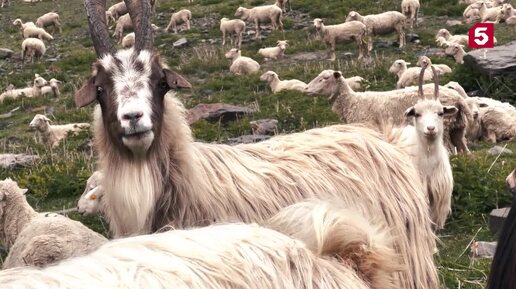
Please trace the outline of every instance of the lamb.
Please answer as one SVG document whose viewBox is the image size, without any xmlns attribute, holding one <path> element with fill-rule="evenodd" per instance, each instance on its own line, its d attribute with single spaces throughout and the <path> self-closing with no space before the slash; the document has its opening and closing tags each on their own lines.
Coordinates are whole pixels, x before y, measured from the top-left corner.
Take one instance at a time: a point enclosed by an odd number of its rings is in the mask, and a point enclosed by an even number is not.
<svg viewBox="0 0 516 289">
<path fill-rule="evenodd" d="M 358 59 L 361 59 L 368 54 L 366 38 L 366 25 L 358 21 L 352 21 L 335 25 L 324 25 L 323 19 L 315 18 L 313 21 L 315 29 L 319 32 L 323 40 L 330 49 L 329 54 L 329 59 L 333 61 L 336 59 L 335 49 L 337 43 L 355 41 L 358 48 Z"/>
<path fill-rule="evenodd" d="M 306 88 L 306 83 L 296 79 L 286 80 L 280 80 L 277 73 L 273 71 L 268 71 L 260 76 L 260 81 L 266 81 L 269 85 L 273 93 L 279 92 L 283 90 L 296 90 L 304 93 L 305 86 Z"/>
<path fill-rule="evenodd" d="M 231 20 L 225 17 L 220 20 L 220 29 L 223 35 L 223 38 L 222 45 L 225 45 L 226 38 L 226 34 L 230 35 L 230 39 L 231 45 L 234 45 L 234 43 L 238 43 L 236 47 L 240 49 L 242 41 L 243 33 L 245 32 L 246 26 L 245 22 L 239 19 L 235 19 Z M 235 42 L 233 39 L 230 34 L 233 34 L 235 39 Z"/>
<path fill-rule="evenodd" d="M 26 58 L 31 60 L 29 61 L 33 64 L 34 60 L 39 61 L 46 51 L 46 47 L 43 41 L 39 39 L 35 38 L 26 38 L 22 43 L 21 47 L 21 51 L 22 63 L 25 63 Z"/>
<path fill-rule="evenodd" d="M 482 2 L 479 9 L 480 21 L 482 22 L 491 21 L 495 22 L 499 17 L 499 16 L 502 11 L 499 7 L 494 7 L 488 8 L 486 3 Z"/>
<path fill-rule="evenodd" d="M 60 17 L 58 13 L 53 12 L 49 12 L 39 17 L 36 22 L 36 26 L 41 28 L 45 28 L 49 26 L 53 26 L 53 32 L 55 32 L 55 28 L 58 28 L 60 33 L 62 33 L 62 29 L 60 21 Z"/>
<path fill-rule="evenodd" d="M 347 123 L 363 123 L 380 131 L 390 124 L 397 126 L 405 124 L 406 120 L 403 116 L 404 111 L 415 104 L 418 98 L 417 87 L 409 87 L 404 89 L 389 91 L 368 91 L 360 93 L 354 92 L 350 90 L 340 71 L 328 70 L 324 70 L 308 84 L 305 94 L 312 95 L 320 95 L 329 96 L 333 111 L 338 114 L 341 120 Z M 471 113 L 463 98 L 454 91 L 443 87 L 442 86 L 440 100 L 446 105 L 454 105 L 459 111 L 458 113 L 445 119 L 445 142 L 449 149 L 453 151 L 453 146 L 457 147 L 458 152 L 469 153 L 465 136 L 468 123 L 473 120 Z M 432 88 L 426 85 L 423 87 L 427 93 Z"/>
<path fill-rule="evenodd" d="M 119 44 L 121 44 L 123 36 L 124 29 L 129 29 L 133 28 L 133 24 L 131 18 L 129 14 L 122 15 L 124 16 L 119 17 L 116 23 L 115 30 L 112 36 L 118 39 Z"/>
<path fill-rule="evenodd" d="M 419 74 L 422 68 L 418 67 L 412 67 L 408 68 L 407 66 L 411 64 L 407 62 L 402 59 L 398 59 L 393 63 L 389 69 L 389 72 L 392 73 L 397 74 L 398 80 L 396 87 L 398 89 L 408 86 L 413 85 L 418 83 Z M 434 65 L 440 75 L 451 72 L 451 68 L 449 66 L 442 64 Z M 434 78 L 430 71 L 426 71 L 424 77 L 424 82 L 430 81 Z"/>
<path fill-rule="evenodd" d="M 232 63 L 230 67 L 230 72 L 236 75 L 246 75 L 255 73 L 259 71 L 260 67 L 259 63 L 249 57 L 241 56 L 241 50 L 234 48 L 225 53 L 225 57 L 232 60 Z"/>
<path fill-rule="evenodd" d="M 175 34 L 177 34 L 177 26 L 182 24 L 185 23 L 186 25 L 186 30 L 190 30 L 190 21 L 192 17 L 191 12 L 191 11 L 187 9 L 183 9 L 179 11 L 172 14 L 170 21 L 166 29 L 166 31 L 170 31 L 171 27 L 173 29 Z"/>
<path fill-rule="evenodd" d="M 402 12 L 410 23 L 410 27 L 412 30 L 414 22 L 416 23 L 416 26 L 418 26 L 418 19 L 417 19 L 420 7 L 420 5 L 419 0 L 402 0 L 401 5 L 401 10 Z"/>
<path fill-rule="evenodd" d="M 33 82 L 33 86 L 31 87 L 24 88 L 20 89 L 16 89 L 6 90 L 4 93 L 0 94 L 0 103 L 2 103 L 6 98 L 10 98 L 14 99 L 25 96 L 30 98 L 33 97 L 38 97 L 42 95 L 42 91 L 41 90 L 48 82 L 43 78 L 36 74 Z"/>
<path fill-rule="evenodd" d="M 3 247 L 10 249 L 3 265 L 3 269 L 24 266 L 36 266 L 41 267 L 72 257 L 86 254 L 94 250 L 107 241 L 105 237 L 91 230 L 79 222 L 60 215 L 44 213 L 38 214 L 27 202 L 25 196 L 27 189 L 21 189 L 17 183 L 8 178 L 0 182 L 0 209 L 2 213 L 0 219 L 0 227 L 2 234 L 0 241 Z M 6 285 L 2 281 L 2 286 Z"/>
<path fill-rule="evenodd" d="M 427 194 L 430 205 L 430 214 L 437 230 L 443 228 L 447 217 L 451 212 L 451 203 L 453 187 L 453 179 L 452 170 L 450 165 L 448 153 L 443 143 L 444 116 L 456 114 L 458 110 L 455 106 L 443 106 L 439 100 L 439 87 L 438 74 L 436 69 L 432 67 L 435 90 L 434 94 L 432 98 L 425 98 L 423 91 L 423 85 L 425 70 L 431 63 L 429 60 L 422 63 L 419 81 L 419 98 L 414 106 L 410 107 L 405 111 L 404 115 L 411 124 L 404 128 L 402 134 L 402 143 L 411 157 L 414 164 L 418 170 L 424 187 L 427 188 Z"/>
<path fill-rule="evenodd" d="M 135 34 L 133 31 L 122 38 L 121 45 L 121 46 L 125 48 L 129 48 L 133 46 L 135 42 Z M 154 33 L 156 33 L 160 29 L 159 27 L 153 24 L 151 24 Z"/>
<path fill-rule="evenodd" d="M 257 38 L 260 37 L 260 24 L 270 22 L 273 30 L 279 30 L 283 31 L 282 14 L 282 9 L 275 5 L 267 5 L 263 6 L 260 6 L 248 9 L 248 8 L 238 7 L 234 15 L 245 21 L 254 22 L 256 30 L 255 39 L 259 39 Z"/>
<path fill-rule="evenodd" d="M 61 125 L 50 125 L 50 120 L 45 116 L 40 114 L 36 114 L 32 121 L 30 122 L 29 127 L 36 130 L 39 134 L 40 138 L 40 142 L 53 148 L 59 145 L 60 141 L 66 137 L 69 132 L 76 134 L 82 130 L 90 127 L 90 123 L 77 123 Z"/>
<path fill-rule="evenodd" d="M 85 189 L 78 202 L 77 211 L 84 216 L 89 215 L 93 215 L 99 213 L 103 214 L 103 208 L 100 202 L 103 196 L 104 192 L 101 183 L 103 175 L 100 171 L 95 171 L 90 177 L 87 181 Z"/>
<path fill-rule="evenodd" d="M 288 46 L 288 41 L 286 40 L 279 40 L 278 39 L 276 47 L 272 47 L 262 48 L 258 50 L 258 53 L 263 56 L 265 60 L 276 60 L 283 57 L 285 51 Z"/>
<path fill-rule="evenodd" d="M 373 224 L 389 228 L 403 268 L 394 276 L 398 288 L 438 288 L 438 281 L 433 259 L 435 243 L 423 188 L 409 157 L 396 146 L 389 143 L 378 133 L 366 128 L 349 125 L 339 125 L 273 138 L 264 142 L 232 146 L 195 142 L 185 118 L 184 108 L 178 99 L 167 93 L 169 89 L 191 88 L 190 83 L 163 64 L 161 57 L 153 52 L 153 40 L 150 32 L 150 8 L 147 1 L 127 1 L 130 14 L 134 17 L 136 42 L 133 48 L 116 52 L 109 38 L 106 25 L 101 20 L 104 16 L 97 1 L 87 0 L 85 5 L 91 22 L 100 23 L 101 28 L 90 32 L 98 60 L 93 66 L 94 73 L 74 95 L 76 106 L 82 107 L 98 100 L 100 104 L 94 111 L 94 141 L 99 160 L 98 169 L 104 173 L 102 185 L 106 193 L 102 199 L 106 207 L 106 218 L 115 237 L 154 232 L 166 225 L 181 228 L 238 220 L 245 222 L 255 222 L 265 220 L 283 208 L 308 197 L 327 198 L 333 196 L 364 215 L 379 217 Z M 122 102 L 115 101 L 120 97 L 127 100 Z M 108 69 L 116 66 L 122 69 Z"/>
<path fill-rule="evenodd" d="M 453 43 L 445 49 L 445 54 L 449 56 L 452 56 L 456 62 L 456 63 L 461 64 L 465 63 L 463 59 L 466 54 L 465 50 L 464 49 L 464 45 Z"/>
<path fill-rule="evenodd" d="M 403 48 L 406 44 L 404 27 L 406 19 L 405 15 L 399 12 L 395 11 L 390 11 L 379 14 L 375 14 L 364 16 L 355 11 L 351 11 L 346 18 L 346 22 L 353 21 L 360 21 L 366 25 L 366 34 L 368 38 L 368 51 L 371 51 L 373 47 L 372 35 L 382 35 L 389 34 L 395 32 L 399 33 L 399 39 L 400 43 L 399 48 Z"/>
<path fill-rule="evenodd" d="M 12 24 L 15 26 L 19 26 L 21 31 L 24 32 L 22 31 L 26 28 L 30 26 L 35 26 L 35 23 L 33 22 L 27 22 L 23 23 L 21 19 L 18 18 L 14 20 Z M 23 35 L 23 33 L 22 32 L 22 37 Z"/>
<path fill-rule="evenodd" d="M 54 78 L 53 78 L 48 81 L 48 86 L 45 86 L 41 88 L 41 91 L 42 95 L 52 94 L 55 97 L 59 97 L 60 95 L 59 84 L 63 83 L 61 81 Z"/>
<path fill-rule="evenodd" d="M 467 45 L 468 43 L 468 36 L 466 35 L 452 35 L 448 30 L 443 28 L 444 29 L 440 29 L 436 35 L 436 40 L 440 37 L 442 37 L 447 41 L 451 43 L 454 43 L 463 45 Z"/>
<path fill-rule="evenodd" d="M 106 12 L 106 21 L 108 25 L 112 20 L 113 24 L 119 17 L 124 15 L 127 14 L 127 8 L 124 1 L 123 3 L 123 1 L 110 6 Z"/>
<path fill-rule="evenodd" d="M 182 289 L 202 288 L 211 289 L 237 288 L 258 289 L 289 288 L 364 289 L 389 289 L 396 288 L 391 274 L 397 270 L 396 262 L 398 258 L 394 253 L 385 229 L 378 229 L 352 209 L 344 209 L 326 204 L 313 204 L 305 202 L 285 209 L 266 224 L 274 229 L 254 224 L 223 224 L 187 230 L 172 230 L 167 232 L 110 241 L 89 255 L 69 259 L 59 264 L 43 268 L 21 268 L 0 272 L 0 281 L 4 289 L 55 288 L 70 289 L 80 287 L 85 289 L 102 288 L 116 288 L 139 289 L 149 288 L 160 289 L 170 288 L 171 283 Z M 299 216 L 296 221 L 291 216 Z M 170 264 L 174 265 L 171 271 Z"/>
</svg>

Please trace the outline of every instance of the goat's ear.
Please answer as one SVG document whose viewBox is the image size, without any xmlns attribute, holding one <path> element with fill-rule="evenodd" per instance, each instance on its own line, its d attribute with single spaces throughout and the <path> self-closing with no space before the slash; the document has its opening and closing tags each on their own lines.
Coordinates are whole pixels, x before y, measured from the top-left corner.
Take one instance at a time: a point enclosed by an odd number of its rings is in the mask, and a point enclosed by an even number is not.
<svg viewBox="0 0 516 289">
<path fill-rule="evenodd" d="M 479 107 L 486 108 L 484 107 L 488 107 L 488 104 L 484 103 L 479 103 Z"/>
<path fill-rule="evenodd" d="M 339 79 L 342 75 L 343 74 L 339 71 L 334 71 L 333 76 L 335 77 L 333 78 Z"/>
<path fill-rule="evenodd" d="M 91 77 L 80 89 L 76 91 L 74 95 L 74 99 L 76 106 L 80 108 L 85 106 L 95 101 L 96 99 L 96 91 L 94 83 L 95 78 Z"/>
<path fill-rule="evenodd" d="M 444 114 L 447 115 L 452 115 L 457 113 L 458 111 L 458 109 L 454 106 L 444 106 L 443 109 Z"/>
<path fill-rule="evenodd" d="M 184 77 L 173 71 L 168 69 L 163 69 L 163 71 L 165 75 L 168 86 L 172 89 L 191 88 L 192 88 L 192 86 Z"/>
<path fill-rule="evenodd" d="M 408 108 L 404 113 L 404 115 L 407 119 L 407 117 L 411 117 L 415 116 L 415 108 L 413 107 Z"/>
</svg>

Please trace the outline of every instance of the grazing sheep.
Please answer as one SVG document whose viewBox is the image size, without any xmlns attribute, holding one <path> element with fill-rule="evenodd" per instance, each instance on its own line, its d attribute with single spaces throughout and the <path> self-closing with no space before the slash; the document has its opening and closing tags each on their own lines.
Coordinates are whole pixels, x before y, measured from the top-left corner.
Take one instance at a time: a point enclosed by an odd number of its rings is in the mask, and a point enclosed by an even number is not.
<svg viewBox="0 0 516 289">
<path fill-rule="evenodd" d="M 222 45 L 225 45 L 226 39 L 226 34 L 230 34 L 230 41 L 231 45 L 236 45 L 239 49 L 241 46 L 243 34 L 246 28 L 246 25 L 244 21 L 239 19 L 233 19 L 231 20 L 225 17 L 220 20 L 220 29 L 223 35 Z M 235 40 L 235 42 L 232 37 L 233 33 Z"/>
<path fill-rule="evenodd" d="M 447 217 L 451 212 L 451 205 L 453 186 L 453 179 L 452 170 L 450 165 L 448 153 L 443 143 L 444 121 L 443 116 L 456 114 L 458 110 L 455 106 L 443 106 L 439 99 L 439 88 L 438 73 L 436 69 L 432 67 L 433 76 L 435 87 L 434 95 L 430 98 L 426 98 L 423 92 L 423 85 L 425 70 L 431 63 L 429 60 L 422 63 L 422 66 L 419 79 L 419 98 L 415 105 L 407 109 L 404 114 L 407 119 L 411 124 L 404 128 L 402 134 L 402 143 L 411 157 L 414 164 L 418 169 L 424 188 L 427 188 L 427 194 L 430 207 L 430 215 L 437 229 L 443 229 Z"/>
<path fill-rule="evenodd" d="M 135 34 L 136 33 L 132 32 L 123 37 L 123 38 L 121 42 L 121 46 L 125 48 L 129 48 L 133 46 L 134 46 L 135 40 Z M 156 33 L 160 28 L 154 24 L 151 24 L 153 31 L 153 33 Z"/>
<path fill-rule="evenodd" d="M 25 28 L 24 27 L 22 34 L 24 39 L 31 38 L 39 38 L 40 40 L 44 40 L 51 41 L 54 39 L 51 34 L 45 31 L 45 29 L 34 26 L 29 26 Z"/>
<path fill-rule="evenodd" d="M 282 58 L 286 49 L 288 46 L 288 41 L 286 40 L 279 40 L 278 39 L 276 47 L 272 47 L 262 48 L 258 50 L 258 53 L 263 56 L 265 60 L 276 60 Z"/>
<path fill-rule="evenodd" d="M 60 95 L 59 84 L 63 83 L 62 82 L 54 78 L 53 78 L 48 81 L 48 86 L 45 86 L 41 88 L 41 91 L 42 95 L 52 94 L 55 97 L 59 97 Z"/>
<path fill-rule="evenodd" d="M 466 54 L 465 50 L 464 49 L 464 45 L 453 43 L 451 43 L 445 50 L 445 54 L 449 56 L 452 56 L 456 62 L 456 63 L 461 64 L 465 63 L 463 59 Z"/>
<path fill-rule="evenodd" d="M 116 38 L 117 39 L 119 44 L 121 44 L 123 36 L 123 33 L 125 29 L 131 29 L 133 28 L 133 24 L 129 14 L 126 14 L 119 17 L 116 23 L 115 30 L 112 36 Z"/>
<path fill-rule="evenodd" d="M 225 53 L 225 57 L 232 60 L 232 63 L 230 67 L 230 71 L 236 75 L 244 75 L 251 74 L 255 73 L 259 71 L 260 67 L 259 63 L 249 57 L 241 56 L 241 49 L 234 48 Z"/>
<path fill-rule="evenodd" d="M 55 32 L 55 28 L 58 28 L 60 33 L 62 33 L 62 29 L 60 21 L 60 17 L 58 13 L 53 12 L 49 12 L 39 17 L 36 22 L 36 26 L 41 28 L 45 28 L 49 26 L 53 26 L 53 32 Z"/>
<path fill-rule="evenodd" d="M 353 21 L 335 25 L 324 25 L 323 20 L 319 18 L 315 18 L 313 21 L 315 29 L 319 32 L 323 40 L 330 49 L 329 54 L 329 59 L 333 61 L 336 59 L 335 49 L 337 43 L 356 41 L 357 44 L 358 52 L 358 59 L 361 59 L 368 54 L 366 38 L 366 25 L 359 21 Z"/>
<path fill-rule="evenodd" d="M 282 14 L 282 9 L 275 5 L 267 5 L 255 7 L 250 9 L 242 7 L 238 7 L 234 15 L 245 21 L 254 22 L 256 30 L 255 39 L 257 39 L 260 35 L 260 23 L 271 23 L 273 31 L 278 29 L 283 31 Z"/>
<path fill-rule="evenodd" d="M 105 30 L 101 2 L 86 0 L 89 23 L 100 23 L 102 29 L 90 33 L 98 59 L 93 68 L 93 74 L 75 94 L 76 106 L 83 107 L 98 100 L 99 104 L 94 113 L 94 140 L 99 162 L 98 169 L 104 173 L 102 185 L 106 193 L 102 199 L 106 207 L 106 218 L 115 237 L 153 232 L 169 224 L 177 229 L 233 220 L 252 222 L 265 220 L 284 207 L 310 197 L 340 199 L 346 206 L 357 210 L 363 215 L 379 217 L 375 225 L 388 228 L 393 238 L 393 244 L 400 257 L 401 271 L 393 275 L 398 288 L 438 288 L 437 274 L 433 259 L 433 251 L 436 245 L 423 188 L 409 157 L 396 146 L 389 143 L 378 133 L 366 128 L 349 125 L 339 125 L 278 137 L 259 143 L 233 146 L 195 142 L 185 118 L 184 108 L 177 98 L 166 94 L 169 89 L 191 88 L 191 84 L 178 74 L 167 67 L 159 55 L 153 52 L 153 40 L 150 31 L 150 9 L 148 1 L 127 1 L 129 11 L 143 11 L 134 14 L 136 41 L 133 49 L 115 51 Z M 210 240 L 214 245 L 226 244 Z"/>
<path fill-rule="evenodd" d="M 15 26 L 19 26 L 22 37 L 24 36 L 23 32 L 27 27 L 31 26 L 35 27 L 35 26 L 34 22 L 27 22 L 23 23 L 21 19 L 18 18 L 14 20 L 12 24 Z"/>
<path fill-rule="evenodd" d="M 42 87 L 43 87 L 49 83 L 43 78 L 36 74 L 33 82 L 33 86 L 31 87 L 24 88 L 20 89 L 13 89 L 7 90 L 3 93 L 0 96 L 0 103 L 4 101 L 4 99 L 9 98 L 15 99 L 21 97 L 38 97 L 42 95 L 42 90 L 41 92 Z"/>
<path fill-rule="evenodd" d="M 405 16 L 410 23 L 410 27 L 412 30 L 414 22 L 416 23 L 416 26 L 418 26 L 418 15 L 420 7 L 420 5 L 419 0 L 402 0 L 401 5 L 401 11 Z"/>
<path fill-rule="evenodd" d="M 438 37 L 442 37 L 447 41 L 451 43 L 459 44 L 463 45 L 467 45 L 468 43 L 468 35 L 452 35 L 448 30 L 443 28 L 439 30 L 435 37 L 437 41 Z"/>
<path fill-rule="evenodd" d="M 171 27 L 173 29 L 175 34 L 177 34 L 177 26 L 182 24 L 186 24 L 186 30 L 190 30 L 190 21 L 192 17 L 191 12 L 191 11 L 187 9 L 183 9 L 179 11 L 172 14 L 170 21 L 168 25 L 165 30 L 166 31 L 170 31 Z"/>
<path fill-rule="evenodd" d="M 404 111 L 415 104 L 418 98 L 417 87 L 409 87 L 401 90 L 385 91 L 378 91 L 354 92 L 350 90 L 340 71 L 328 70 L 324 70 L 308 84 L 305 93 L 309 95 L 320 95 L 329 96 L 333 111 L 338 114 L 341 120 L 347 123 L 364 123 L 378 130 L 380 130 L 390 123 L 395 126 L 406 124 L 406 120 L 403 116 Z M 441 91 L 440 101 L 447 105 L 454 105 L 459 111 L 458 113 L 445 119 L 445 132 L 444 136 L 446 144 L 451 151 L 454 145 L 459 152 L 469 153 L 465 137 L 467 125 L 472 119 L 471 113 L 463 98 L 454 91 L 443 87 Z M 431 87 L 425 84 L 424 88 L 426 93 L 430 92 Z"/>
<path fill-rule="evenodd" d="M 30 122 L 29 127 L 36 130 L 39 134 L 40 138 L 39 139 L 40 142 L 53 148 L 59 145 L 60 141 L 66 137 L 69 132 L 76 134 L 82 130 L 90 127 L 90 123 L 77 123 L 61 125 L 50 125 L 50 120 L 45 116 L 40 114 L 36 114 L 32 121 Z"/>
<path fill-rule="evenodd" d="M 288 3 L 289 9 L 290 10 L 291 10 L 290 1 L 288 0 L 276 0 L 275 5 L 276 5 L 282 9 L 283 13 L 287 12 L 286 11 L 286 7 Z"/>
<path fill-rule="evenodd" d="M 354 210 L 323 203 L 310 203 L 304 202 L 285 209 L 266 224 L 274 229 L 254 224 L 224 224 L 186 230 L 172 230 L 162 233 L 133 237 L 111 241 L 90 254 L 70 259 L 46 268 L 21 268 L 0 272 L 0 280 L 3 289 L 49 289 L 57 287 L 65 289 L 84 288 L 166 289 L 175 283 L 178 288 L 187 289 L 199 288 L 214 289 L 241 288 L 252 289 L 297 288 L 354 289 L 390 289 L 397 288 L 391 275 L 400 268 L 397 264 L 399 257 L 395 254 L 386 229 L 376 227 Z"/>
<path fill-rule="evenodd" d="M 399 12 L 395 11 L 390 11 L 379 14 L 375 14 L 364 16 L 355 11 L 351 11 L 346 18 L 346 22 L 353 21 L 360 21 L 366 25 L 366 34 L 368 38 L 368 51 L 371 51 L 373 47 L 373 42 L 372 37 L 375 35 L 382 35 L 389 34 L 395 32 L 399 33 L 399 39 L 400 43 L 399 48 L 403 48 L 406 44 L 404 27 L 406 19 L 405 15 Z"/>
<path fill-rule="evenodd" d="M 100 171 L 96 171 L 87 179 L 86 187 L 78 202 L 77 211 L 84 216 L 93 215 L 99 213 L 103 214 L 103 209 L 100 201 L 105 191 L 102 188 L 101 183 L 103 175 Z"/>
<path fill-rule="evenodd" d="M 25 60 L 29 58 L 31 63 L 33 63 L 35 58 L 37 62 L 38 61 L 39 61 L 46 51 L 46 47 L 43 41 L 39 39 L 35 38 L 26 38 L 22 43 L 21 48 L 22 52 L 21 50 L 22 63 L 25 63 Z"/>
<path fill-rule="evenodd" d="M 303 92 L 306 87 L 306 83 L 296 79 L 286 80 L 280 80 L 277 73 L 273 71 L 268 71 L 260 76 L 260 81 L 266 81 L 269 85 L 273 93 L 279 92 L 283 90 L 295 90 Z"/>
<path fill-rule="evenodd" d="M 1 245 L 10 251 L 3 264 L 3 269 L 24 266 L 36 266 L 41 267 L 72 257 L 86 254 L 94 250 L 108 240 L 103 236 L 91 230 L 79 222 L 56 214 L 37 213 L 27 202 L 25 196 L 27 189 L 22 189 L 18 187 L 17 183 L 8 178 L 0 182 L 0 228 L 2 232 Z M 4 289 L 5 283 L 1 282 Z"/>
<path fill-rule="evenodd" d="M 110 6 L 106 12 L 106 19 L 108 26 L 111 21 L 114 23 L 119 17 L 127 14 L 127 8 L 124 1 L 123 3 L 123 1 Z"/>
</svg>

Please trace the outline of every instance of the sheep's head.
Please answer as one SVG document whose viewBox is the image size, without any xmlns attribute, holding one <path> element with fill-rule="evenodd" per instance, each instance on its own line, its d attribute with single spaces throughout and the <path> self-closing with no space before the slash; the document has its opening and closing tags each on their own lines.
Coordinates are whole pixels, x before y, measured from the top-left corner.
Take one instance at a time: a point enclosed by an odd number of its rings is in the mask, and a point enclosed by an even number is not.
<svg viewBox="0 0 516 289">
<path fill-rule="evenodd" d="M 423 87 L 425 69 L 432 64 L 427 60 L 426 60 L 420 64 L 422 67 L 419 78 L 419 99 L 416 104 L 405 111 L 405 117 L 413 119 L 413 124 L 420 137 L 423 137 L 429 141 L 442 140 L 442 136 L 444 128 L 443 119 L 445 115 L 451 115 L 457 113 L 458 109 L 453 106 L 443 106 L 439 99 L 439 77 L 436 69 L 432 67 L 433 76 L 435 87 L 433 98 L 426 98 L 424 94 Z"/>
<path fill-rule="evenodd" d="M 105 18 L 98 14 L 105 9 L 105 0 L 85 0 L 85 5 L 90 17 L 88 17 L 91 35 L 98 59 L 93 65 L 92 77 L 75 93 L 75 102 L 78 107 L 82 107 L 96 101 L 100 104 L 103 126 L 110 142 L 118 148 L 120 152 L 130 156 L 145 156 L 149 149 L 160 135 L 163 118 L 165 94 L 172 89 L 191 88 L 191 84 L 184 78 L 164 65 L 159 54 L 152 52 L 153 35 L 150 20 L 150 5 L 148 1 L 125 1 L 131 18 L 135 24 L 135 44 L 133 48 L 121 50 L 115 53 L 113 44 L 110 40 Z"/>
<path fill-rule="evenodd" d="M 104 192 L 101 185 L 102 177 L 102 173 L 96 171 L 90 177 L 87 181 L 85 189 L 78 202 L 78 206 L 77 208 L 79 213 L 83 215 L 89 215 L 97 213 L 100 205 L 100 201 L 102 197 Z"/>
<path fill-rule="evenodd" d="M 351 11 L 347 16 L 345 22 L 354 21 L 360 20 L 361 16 L 358 12 L 354 11 Z"/>
<path fill-rule="evenodd" d="M 237 58 L 241 56 L 241 50 L 240 50 L 236 48 L 232 48 L 232 49 L 225 53 L 225 58 L 228 59 L 233 59 Z"/>
<path fill-rule="evenodd" d="M 288 41 L 286 40 L 278 40 L 277 43 L 277 48 L 278 46 L 281 50 L 285 51 L 288 46 Z"/>
<path fill-rule="evenodd" d="M 313 25 L 317 31 L 318 30 L 321 29 L 321 25 L 322 27 L 324 23 L 322 19 L 319 18 L 315 18 L 313 21 Z"/>
<path fill-rule="evenodd" d="M 32 121 L 30 122 L 29 126 L 31 129 L 35 129 L 41 131 L 45 131 L 49 124 L 50 120 L 49 118 L 48 118 L 44 115 L 40 114 L 36 114 Z"/>
<path fill-rule="evenodd" d="M 51 87 L 58 87 L 58 85 L 62 83 L 61 81 L 54 78 L 53 78 L 49 80 L 48 83 Z"/>
<path fill-rule="evenodd" d="M 12 24 L 15 26 L 22 26 L 23 22 L 22 23 L 21 19 L 18 18 L 14 20 Z"/>
<path fill-rule="evenodd" d="M 445 54 L 447 55 L 454 56 L 458 54 L 462 51 L 464 46 L 459 44 L 453 43 L 451 43 L 445 50 Z"/>
<path fill-rule="evenodd" d="M 426 56 L 424 55 L 420 57 L 419 58 L 416 64 L 416 65 L 421 67 L 425 66 L 427 67 L 431 65 L 432 65 L 432 64 L 431 60 Z"/>
<path fill-rule="evenodd" d="M 340 84 L 345 82 L 342 75 L 341 71 L 328 70 L 324 70 L 307 85 L 304 92 L 308 95 L 315 95 L 332 96 L 339 92 Z"/>
<path fill-rule="evenodd" d="M 270 82 L 276 78 L 277 76 L 277 74 L 273 71 L 267 71 L 260 76 L 260 80 L 263 81 Z"/>
<path fill-rule="evenodd" d="M 245 9 L 244 7 L 241 7 L 237 8 L 237 9 L 234 15 L 236 17 L 240 17 L 244 15 Z"/>
<path fill-rule="evenodd" d="M 450 32 L 446 29 L 442 28 L 444 29 L 440 29 L 436 35 L 436 40 L 438 37 L 442 37 L 446 39 L 446 40 L 451 36 Z"/>
<path fill-rule="evenodd" d="M 26 195 L 24 194 L 29 190 L 20 188 L 16 182 L 9 178 L 4 179 L 6 180 L 0 180 L 0 223 L 3 223 L 3 214 L 5 210 L 8 200 L 15 198 L 17 196 L 22 196 Z"/>
<path fill-rule="evenodd" d="M 44 86 L 49 85 L 49 83 L 43 78 L 37 74 L 35 74 L 35 78 L 33 82 L 33 85 L 36 87 L 40 88 Z"/>
<path fill-rule="evenodd" d="M 403 61 L 405 60 L 399 59 L 395 61 L 394 62 L 389 69 L 389 72 L 395 74 L 402 70 L 408 68 L 406 67 L 412 63 L 410 63 Z"/>
<path fill-rule="evenodd" d="M 442 46 L 441 47 L 448 44 L 447 40 L 444 37 L 440 36 L 438 37 L 437 37 L 435 41 L 438 45 L 438 46 Z"/>
</svg>

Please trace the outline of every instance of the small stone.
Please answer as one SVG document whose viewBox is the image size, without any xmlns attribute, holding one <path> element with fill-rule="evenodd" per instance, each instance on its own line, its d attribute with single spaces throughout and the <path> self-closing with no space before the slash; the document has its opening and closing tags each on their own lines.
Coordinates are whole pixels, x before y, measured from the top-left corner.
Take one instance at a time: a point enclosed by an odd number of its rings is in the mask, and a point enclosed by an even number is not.
<svg viewBox="0 0 516 289">
<path fill-rule="evenodd" d="M 252 30 L 248 30 L 247 33 L 247 35 L 255 35 L 256 33 L 256 31 Z"/>
<path fill-rule="evenodd" d="M 276 130 L 278 122 L 278 120 L 274 119 L 261 119 L 259 120 L 252 121 L 251 120 L 250 125 L 253 131 L 253 134 L 262 135 L 273 134 Z"/>
<path fill-rule="evenodd" d="M 492 155 L 507 154 L 512 154 L 513 152 L 509 149 L 498 146 L 495 146 L 488 150 L 488 153 Z"/>
<path fill-rule="evenodd" d="M 247 107 L 221 103 L 217 103 L 205 104 L 202 103 L 189 110 L 186 117 L 189 124 L 191 124 L 201 119 L 204 119 L 211 122 L 219 122 L 217 121 L 225 122 L 234 120 L 246 114 L 251 114 L 255 112 L 254 108 Z"/>
<path fill-rule="evenodd" d="M 406 34 L 406 37 L 409 42 L 413 43 L 417 40 L 420 40 L 420 36 L 417 34 L 413 33 L 410 33 Z"/>
<path fill-rule="evenodd" d="M 9 49 L 4 48 L 0 48 L 0 59 L 2 59 L 11 58 L 14 53 L 15 52 Z"/>
<path fill-rule="evenodd" d="M 496 209 L 492 210 L 489 216 L 488 223 L 488 227 L 490 231 L 494 234 L 497 234 L 502 228 L 506 218 L 510 210 L 510 206 L 506 208 Z"/>
<path fill-rule="evenodd" d="M 188 43 L 187 39 L 183 37 L 184 38 L 181 38 L 173 43 L 173 47 L 177 48 L 182 47 L 187 45 Z"/>
<path fill-rule="evenodd" d="M 245 135 L 234 138 L 232 138 L 228 139 L 225 143 L 231 145 L 233 145 L 245 143 L 254 143 L 269 139 L 272 136 L 266 135 L 260 135 L 254 134 L 256 135 Z"/>
<path fill-rule="evenodd" d="M 447 26 L 451 27 L 456 26 L 463 25 L 462 21 L 458 20 L 447 20 L 445 24 Z"/>
</svg>

